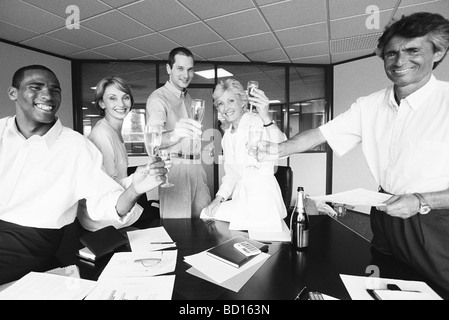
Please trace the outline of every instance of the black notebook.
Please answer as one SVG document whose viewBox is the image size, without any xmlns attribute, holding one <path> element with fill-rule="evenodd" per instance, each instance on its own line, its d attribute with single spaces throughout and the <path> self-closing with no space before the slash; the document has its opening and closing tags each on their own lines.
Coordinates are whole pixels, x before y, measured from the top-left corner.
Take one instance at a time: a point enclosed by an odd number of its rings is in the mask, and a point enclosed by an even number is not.
<svg viewBox="0 0 449 320">
<path fill-rule="evenodd" d="M 249 242 L 261 251 L 264 252 L 268 251 L 268 245 L 263 243 L 240 236 L 237 236 L 226 241 L 221 244 L 214 247 L 206 251 L 207 254 L 222 261 L 231 265 L 238 268 L 240 267 L 255 257 L 256 256 L 247 256 L 234 247 L 234 243 L 245 242 Z"/>
<path fill-rule="evenodd" d="M 108 226 L 93 232 L 83 235 L 79 240 L 94 254 L 96 259 L 100 258 L 112 252 L 128 243 L 127 237 L 119 232 L 114 226 Z"/>
</svg>

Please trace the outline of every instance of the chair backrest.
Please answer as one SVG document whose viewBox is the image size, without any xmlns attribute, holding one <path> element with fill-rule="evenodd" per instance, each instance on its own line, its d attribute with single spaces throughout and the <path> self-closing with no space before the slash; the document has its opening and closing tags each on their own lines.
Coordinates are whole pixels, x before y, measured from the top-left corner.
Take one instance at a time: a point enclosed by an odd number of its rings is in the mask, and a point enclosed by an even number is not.
<svg viewBox="0 0 449 320">
<path fill-rule="evenodd" d="M 276 167 L 275 168 L 276 172 L 274 174 L 280 187 L 284 202 L 287 209 L 287 211 L 290 207 L 293 189 L 293 173 L 291 167 L 287 166 L 278 166 Z"/>
</svg>

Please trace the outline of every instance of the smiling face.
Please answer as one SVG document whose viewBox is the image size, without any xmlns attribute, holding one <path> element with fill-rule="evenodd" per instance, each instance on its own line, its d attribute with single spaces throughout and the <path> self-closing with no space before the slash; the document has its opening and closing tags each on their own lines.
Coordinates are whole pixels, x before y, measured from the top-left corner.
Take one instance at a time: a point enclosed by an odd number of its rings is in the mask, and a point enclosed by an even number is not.
<svg viewBox="0 0 449 320">
<path fill-rule="evenodd" d="M 194 74 L 194 62 L 193 58 L 182 54 L 175 54 L 175 61 L 172 68 L 167 64 L 167 72 L 169 75 L 171 83 L 180 90 L 187 88 L 193 78 Z"/>
<path fill-rule="evenodd" d="M 127 116 L 131 109 L 132 104 L 130 95 L 120 90 L 115 84 L 110 84 L 112 85 L 107 86 L 104 92 L 102 99 L 99 103 L 100 107 L 105 110 L 105 117 L 109 119 L 116 119 L 123 120 Z"/>
<path fill-rule="evenodd" d="M 234 94 L 230 91 L 226 89 L 221 96 L 216 99 L 216 103 L 218 111 L 223 115 L 224 119 L 231 123 L 236 127 L 237 127 L 240 120 L 245 112 L 245 102 L 242 101 L 238 95 L 239 94 Z"/>
<path fill-rule="evenodd" d="M 386 46 L 384 52 L 384 65 L 385 71 L 389 79 L 394 83 L 396 93 L 401 100 L 422 87 L 430 78 L 434 62 L 441 60 L 443 56 L 440 51 L 434 52 L 434 46 L 429 40 L 427 36 L 419 37 L 410 39 L 397 36 L 392 38 Z"/>
<path fill-rule="evenodd" d="M 16 115 L 19 128 L 22 132 L 37 131 L 41 128 L 50 128 L 56 119 L 56 115 L 61 103 L 61 90 L 59 82 L 54 74 L 46 70 L 35 69 L 37 70 L 29 70 L 25 71 L 23 79 L 18 88 L 12 87 L 8 88 L 8 94 L 11 100 L 15 101 L 16 107 Z"/>
</svg>

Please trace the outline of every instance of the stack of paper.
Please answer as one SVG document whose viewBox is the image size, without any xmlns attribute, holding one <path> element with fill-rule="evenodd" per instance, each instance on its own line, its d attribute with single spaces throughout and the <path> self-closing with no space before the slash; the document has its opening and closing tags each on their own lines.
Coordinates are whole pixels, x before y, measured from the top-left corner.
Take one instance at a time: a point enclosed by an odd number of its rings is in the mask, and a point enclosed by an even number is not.
<svg viewBox="0 0 449 320">
<path fill-rule="evenodd" d="M 177 256 L 177 250 L 166 250 L 168 251 L 145 252 L 118 252 L 113 255 L 99 277 L 99 281 L 106 278 L 125 277 L 143 277 L 154 276 L 172 272 L 175 271 Z"/>
<path fill-rule="evenodd" d="M 368 277 L 347 275 L 341 274 L 340 276 L 350 295 L 352 300 L 372 300 L 376 299 L 381 300 L 442 300 L 442 298 L 424 282 L 420 281 L 415 281 L 391 279 L 374 277 Z M 389 285 L 396 285 L 399 290 L 393 290 L 389 289 Z"/>
<path fill-rule="evenodd" d="M 131 249 L 131 251 L 136 252 L 142 251 L 146 252 L 151 251 L 160 250 L 168 248 L 176 247 L 176 243 L 172 239 L 167 232 L 164 227 L 156 227 L 138 230 L 130 231 L 126 233 L 128 237 Z"/>
<path fill-rule="evenodd" d="M 149 277 L 127 277 L 111 278 L 106 281 L 99 281 L 96 287 L 86 296 L 85 300 L 171 300 L 175 279 L 175 275 L 165 275 L 167 276 Z"/>
<path fill-rule="evenodd" d="M 142 251 L 134 252 L 118 252 L 114 254 L 100 275 L 95 288 L 86 298 L 86 300 L 170 300 L 173 292 L 175 275 L 159 276 L 161 275 L 175 271 L 177 256 L 177 250 L 168 250 L 166 251 L 156 251 L 146 252 Z"/>
<path fill-rule="evenodd" d="M 219 260 L 207 254 L 205 250 L 202 252 L 189 256 L 184 257 L 185 262 L 193 266 L 187 272 L 208 281 L 224 287 L 237 293 L 243 286 L 256 272 L 270 256 L 269 254 L 263 252 L 259 254 L 239 268 L 237 268 Z"/>
<path fill-rule="evenodd" d="M 9 286 L 0 292 L 0 300 L 83 300 L 89 292 L 93 289 L 97 282 L 70 276 L 63 276 L 51 273 L 30 272 L 26 275 Z"/>
</svg>

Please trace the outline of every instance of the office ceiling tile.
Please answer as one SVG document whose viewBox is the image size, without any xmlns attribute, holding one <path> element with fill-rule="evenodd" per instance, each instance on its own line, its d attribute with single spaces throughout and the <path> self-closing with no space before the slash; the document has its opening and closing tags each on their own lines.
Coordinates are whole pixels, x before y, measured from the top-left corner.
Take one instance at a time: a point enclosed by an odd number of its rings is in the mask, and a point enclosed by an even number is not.
<svg viewBox="0 0 449 320">
<path fill-rule="evenodd" d="M 237 50 L 243 53 L 248 53 L 252 52 L 263 51 L 271 49 L 279 48 L 279 45 L 272 33 L 265 33 L 262 34 L 251 36 L 230 40 L 229 41 Z"/>
<path fill-rule="evenodd" d="M 202 22 L 195 23 L 167 30 L 161 32 L 161 34 L 181 45 L 186 47 L 190 47 L 207 43 L 217 42 L 222 40 L 218 35 Z"/>
<path fill-rule="evenodd" d="M 131 3 L 141 1 L 139 0 L 102 0 L 102 2 L 106 3 L 111 6 L 115 8 L 117 8 Z"/>
<path fill-rule="evenodd" d="M 375 9 L 377 8 L 381 11 L 390 10 L 396 7 L 397 1 L 387 0 L 379 0 L 375 1 L 371 0 L 341 0 L 335 1 L 329 1 L 329 9 L 330 19 L 333 20 L 355 16 L 370 14 L 373 12 L 367 9 Z"/>
<path fill-rule="evenodd" d="M 36 36 L 39 35 L 38 33 L 15 26 L 8 23 L 2 22 L 0 20 L 0 38 L 3 39 L 15 42 L 21 42 Z"/>
<path fill-rule="evenodd" d="M 110 6 L 106 5 L 99 1 L 71 0 L 57 0 L 59 5 L 55 5 L 55 1 L 41 0 L 22 0 L 28 3 L 55 14 L 65 19 L 70 16 L 73 12 L 69 6 L 76 6 L 79 10 L 80 16 L 80 20 L 111 10 Z"/>
<path fill-rule="evenodd" d="M 205 59 L 211 59 L 226 56 L 237 54 L 238 52 L 227 43 L 225 41 L 190 48 L 192 52 L 200 56 Z"/>
<path fill-rule="evenodd" d="M 315 43 L 306 45 L 302 45 L 291 47 L 289 47 L 285 49 L 287 53 L 292 60 L 301 58 L 317 56 L 328 54 L 329 54 L 329 47 L 328 42 L 317 42 L 319 43 Z"/>
<path fill-rule="evenodd" d="M 269 29 L 259 12 L 255 9 L 252 9 L 234 14 L 208 20 L 206 22 L 209 26 L 225 39 L 230 39 L 237 38 L 260 33 L 264 33 L 269 31 Z"/>
<path fill-rule="evenodd" d="M 173 48 L 179 46 L 179 44 L 172 41 L 168 39 L 160 34 L 156 33 L 151 34 L 123 42 L 131 46 L 149 54 L 155 54 L 169 52 Z"/>
<path fill-rule="evenodd" d="M 327 17 L 326 4 L 326 0 L 316 0 L 312 1 L 308 0 L 298 0 L 294 1 L 287 1 L 267 6 L 262 7 L 261 10 L 269 23 L 275 31 L 288 28 L 320 22 L 326 21 Z"/>
<path fill-rule="evenodd" d="M 288 57 L 287 57 L 282 49 L 276 48 L 278 49 L 274 49 L 256 52 L 248 53 L 246 56 L 252 61 L 258 61 L 263 62 L 261 61 L 276 62 L 284 61 L 288 60 Z"/>
<path fill-rule="evenodd" d="M 216 61 L 235 62 L 250 62 L 250 60 L 248 58 L 241 54 L 238 54 L 234 55 L 226 56 L 215 58 L 209 59 L 212 61 Z"/>
<path fill-rule="evenodd" d="M 385 25 L 389 22 L 393 12 L 393 10 L 388 10 L 379 13 L 379 25 L 377 26 L 371 24 L 371 20 L 369 20 L 369 15 L 356 16 L 348 18 L 330 21 L 331 39 L 336 39 L 356 36 L 380 32 L 383 30 Z"/>
<path fill-rule="evenodd" d="M 84 48 L 89 49 L 114 43 L 115 40 L 104 36 L 96 32 L 90 30 L 80 25 L 80 29 L 72 29 L 62 28 L 56 31 L 48 33 L 47 35 L 57 39 L 65 41 L 79 46 Z"/>
<path fill-rule="evenodd" d="M 286 29 L 275 32 L 279 40 L 284 47 L 317 42 L 323 41 L 327 41 L 329 39 L 327 23 L 324 22 L 320 23 L 287 29 Z"/>
<path fill-rule="evenodd" d="M 324 55 L 322 55 L 310 57 L 304 57 L 293 59 L 291 59 L 292 63 L 317 64 L 330 64 L 331 62 L 331 60 L 330 55 L 326 54 Z"/>
<path fill-rule="evenodd" d="M 75 53 L 68 56 L 74 59 L 83 59 L 88 60 L 93 59 L 97 60 L 98 59 L 109 60 L 114 59 L 113 57 L 98 53 L 94 51 L 83 51 L 81 52 Z"/>
<path fill-rule="evenodd" d="M 139 23 L 129 18 L 123 14 L 117 11 L 112 11 L 97 17 L 93 19 L 88 19 L 81 24 L 86 27 L 103 34 L 114 39 L 119 40 L 124 40 L 140 36 L 147 34 L 151 31 L 147 28 Z"/>
<path fill-rule="evenodd" d="M 6 22 L 20 27 L 40 33 L 44 33 L 65 26 L 65 19 L 62 18 L 24 2 L 15 0 L 1 0 L 0 5 L 0 21 Z"/>
<path fill-rule="evenodd" d="M 399 18 L 403 15 L 408 15 L 415 12 L 424 11 L 441 14 L 447 19 L 449 19 L 449 0 L 444 1 L 427 2 L 423 4 L 417 4 L 413 6 L 400 6 L 396 14 L 395 15 L 395 19 Z M 414 1 L 417 2 L 419 1 Z"/>
<path fill-rule="evenodd" d="M 171 48 L 182 45 L 193 49 L 197 61 L 248 61 L 327 64 L 365 57 L 365 53 L 373 50 L 384 27 L 393 18 L 420 11 L 437 12 L 449 19 L 449 0 L 159 0 L 0 0 L 0 39 L 74 59 L 96 56 L 100 58 L 112 56 L 125 60 L 165 60 Z M 66 25 L 67 11 L 69 5 L 75 5 L 80 9 L 81 29 L 68 29 Z M 379 26 L 374 25 L 372 9 L 380 9 Z M 324 51 L 324 42 L 328 43 L 328 51 Z"/>
<path fill-rule="evenodd" d="M 139 50 L 133 48 L 127 45 L 120 43 L 116 43 L 114 44 L 108 45 L 100 48 L 96 48 L 95 51 L 96 52 L 110 56 L 114 58 L 115 59 L 120 59 L 124 60 L 129 59 L 133 59 L 146 55 L 146 53 Z"/>
<path fill-rule="evenodd" d="M 134 4 L 124 7 L 121 11 L 154 30 L 159 31 L 198 21 L 198 19 L 183 7 L 178 1 L 172 0 L 153 0 L 149 1 L 138 2 Z"/>
<path fill-rule="evenodd" d="M 84 48 L 67 43 L 44 35 L 43 36 L 39 36 L 29 40 L 23 41 L 22 44 L 28 46 L 56 54 L 62 56 L 69 55 L 74 53 L 79 52 L 84 50 Z"/>
<path fill-rule="evenodd" d="M 241 11 L 247 9 L 253 8 L 254 6 L 251 0 L 207 0 L 207 6 L 203 1 L 193 0 L 179 0 L 179 2 L 183 4 L 201 19 L 206 19 L 224 15 Z"/>
</svg>

